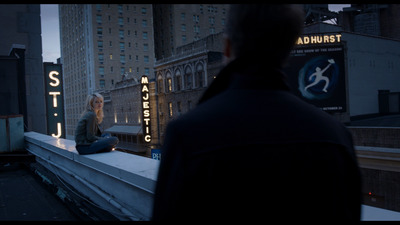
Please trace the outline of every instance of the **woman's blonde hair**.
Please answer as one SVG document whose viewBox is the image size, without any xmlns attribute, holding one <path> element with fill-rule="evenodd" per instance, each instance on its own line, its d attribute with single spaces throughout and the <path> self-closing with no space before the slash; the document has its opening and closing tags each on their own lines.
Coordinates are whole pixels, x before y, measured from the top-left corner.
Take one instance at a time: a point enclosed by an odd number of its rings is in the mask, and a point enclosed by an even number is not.
<svg viewBox="0 0 400 225">
<path fill-rule="evenodd" d="M 85 109 L 83 113 L 84 114 L 89 111 L 95 112 L 94 109 L 93 104 L 96 98 L 98 98 L 102 100 L 104 103 L 104 99 L 102 95 L 98 93 L 95 93 L 87 96 L 86 102 Z M 102 109 L 97 112 L 96 116 L 99 124 L 102 122 L 104 116 L 103 111 Z"/>
</svg>

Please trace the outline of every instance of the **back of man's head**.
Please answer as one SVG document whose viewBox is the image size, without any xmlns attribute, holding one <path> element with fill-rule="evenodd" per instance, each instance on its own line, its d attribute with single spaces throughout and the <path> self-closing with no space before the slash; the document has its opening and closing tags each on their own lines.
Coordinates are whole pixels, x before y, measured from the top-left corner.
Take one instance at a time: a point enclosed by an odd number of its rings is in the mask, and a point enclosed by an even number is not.
<svg viewBox="0 0 400 225">
<path fill-rule="evenodd" d="M 245 57 L 253 61 L 258 61 L 269 62 L 280 67 L 284 63 L 298 36 L 301 34 L 304 23 L 304 14 L 302 9 L 299 5 L 263 4 L 233 4 L 230 8 L 226 30 L 227 36 L 231 43 L 233 54 L 236 58 L 241 57 Z"/>
</svg>

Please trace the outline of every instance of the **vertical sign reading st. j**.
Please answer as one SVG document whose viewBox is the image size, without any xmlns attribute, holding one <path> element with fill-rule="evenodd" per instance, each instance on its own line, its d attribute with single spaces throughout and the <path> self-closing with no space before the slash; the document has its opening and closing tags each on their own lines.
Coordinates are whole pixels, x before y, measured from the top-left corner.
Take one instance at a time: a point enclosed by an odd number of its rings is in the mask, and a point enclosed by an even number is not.
<svg viewBox="0 0 400 225">
<path fill-rule="evenodd" d="M 46 99 L 47 121 L 47 134 L 60 138 L 65 138 L 64 108 L 63 95 L 63 84 L 61 64 L 57 64 L 45 62 L 44 64 L 45 84 Z"/>
<path fill-rule="evenodd" d="M 143 120 L 142 125 L 144 140 L 147 144 L 151 142 L 151 130 L 150 111 L 150 99 L 149 84 L 148 77 L 144 75 L 141 78 L 141 86 L 142 106 L 142 116 Z"/>
</svg>

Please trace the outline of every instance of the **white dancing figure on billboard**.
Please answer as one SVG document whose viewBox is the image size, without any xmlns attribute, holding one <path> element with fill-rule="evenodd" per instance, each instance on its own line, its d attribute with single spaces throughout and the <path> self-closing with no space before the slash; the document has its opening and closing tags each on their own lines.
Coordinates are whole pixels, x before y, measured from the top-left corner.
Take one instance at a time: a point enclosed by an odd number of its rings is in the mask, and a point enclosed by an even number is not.
<svg viewBox="0 0 400 225">
<path fill-rule="evenodd" d="M 329 84 L 329 78 L 325 76 L 323 76 L 323 74 L 331 65 L 335 63 L 334 59 L 330 59 L 328 60 L 329 64 L 322 70 L 320 69 L 322 68 L 316 67 L 315 71 L 316 69 L 315 73 L 313 73 L 309 78 L 309 80 L 310 82 L 315 75 L 315 80 L 310 84 L 306 86 L 304 90 L 307 91 L 307 89 L 318 84 L 321 80 L 325 81 L 325 85 L 322 91 L 324 92 L 328 92 L 327 91 L 326 87 L 327 88 Z"/>
</svg>

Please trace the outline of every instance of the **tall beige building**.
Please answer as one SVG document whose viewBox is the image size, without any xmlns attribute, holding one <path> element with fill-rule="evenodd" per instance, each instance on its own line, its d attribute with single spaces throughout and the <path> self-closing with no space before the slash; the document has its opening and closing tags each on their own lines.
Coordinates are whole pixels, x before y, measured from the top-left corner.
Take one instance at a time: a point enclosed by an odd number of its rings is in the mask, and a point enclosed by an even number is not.
<svg viewBox="0 0 400 225">
<path fill-rule="evenodd" d="M 105 93 L 114 88 L 114 84 L 123 79 L 134 78 L 138 79 L 143 75 L 154 75 L 153 69 L 154 61 L 153 19 L 152 4 L 59 4 L 61 59 L 63 66 L 65 102 L 66 133 L 68 139 L 73 139 L 75 127 L 83 111 L 87 95 L 97 92 Z"/>
<path fill-rule="evenodd" d="M 225 4 L 154 4 L 153 6 L 154 22 L 155 56 L 157 60 L 181 53 L 175 52 L 177 47 L 188 44 L 201 39 L 209 35 L 219 33 L 223 31 L 227 20 L 227 16 L 229 9 L 229 5 Z"/>
</svg>

